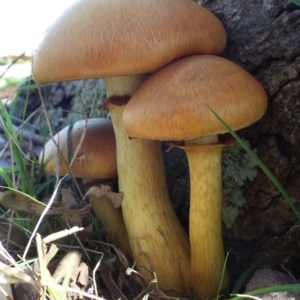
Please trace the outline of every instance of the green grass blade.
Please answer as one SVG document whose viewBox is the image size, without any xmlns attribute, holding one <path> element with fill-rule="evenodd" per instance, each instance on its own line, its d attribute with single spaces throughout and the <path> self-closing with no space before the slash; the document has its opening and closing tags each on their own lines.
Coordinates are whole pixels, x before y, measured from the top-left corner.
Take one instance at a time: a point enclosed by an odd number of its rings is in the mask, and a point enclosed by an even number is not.
<svg viewBox="0 0 300 300">
<path fill-rule="evenodd" d="M 18 92 L 22 91 L 26 91 L 28 90 L 37 88 L 39 86 L 36 84 L 30 84 L 26 85 L 18 87 Z"/>
<path fill-rule="evenodd" d="M 38 87 L 42 88 L 40 87 L 44 87 L 50 85 L 52 85 L 50 84 L 52 83 L 39 85 L 35 83 L 34 84 L 30 84 L 18 87 L 18 92 L 23 91 L 25 91 L 38 88 Z"/>
<path fill-rule="evenodd" d="M 20 172 L 21 168 L 17 165 L 15 165 L 14 164 L 13 169 L 12 171 L 12 167 L 8 166 L 9 167 L 3 167 L 2 170 L 7 173 L 12 173 L 13 171 L 16 172 Z"/>
<path fill-rule="evenodd" d="M 299 220 L 300 220 L 300 214 L 298 210 L 294 204 L 292 200 L 278 181 L 274 176 L 258 157 L 236 133 L 224 122 L 218 114 L 211 109 L 210 109 L 212 112 L 216 117 L 228 131 L 238 142 L 245 150 L 255 161 L 276 187 L 280 192 L 282 195 L 286 200 L 293 211 Z"/>
<path fill-rule="evenodd" d="M 229 299 L 232 300 L 246 299 L 242 296 L 245 295 L 255 296 L 268 293 L 281 292 L 299 293 L 300 291 L 300 284 L 291 284 L 289 285 L 284 285 L 269 287 L 261 289 L 256 290 L 251 292 L 248 292 L 242 295 L 235 297 Z"/>
<path fill-rule="evenodd" d="M 279 253 L 273 254 L 263 258 L 257 261 L 250 266 L 240 277 L 236 283 L 232 290 L 232 294 L 236 294 L 239 293 L 242 287 L 246 282 L 250 276 L 252 276 L 254 272 L 259 266 L 260 265 L 262 265 L 276 258 L 280 257 L 284 257 L 289 256 L 287 257 L 296 256 L 300 256 L 300 255 L 296 254 L 292 252 L 281 252 Z"/>
<path fill-rule="evenodd" d="M 33 183 L 31 179 L 28 175 L 27 172 L 24 159 L 24 156 L 21 149 L 17 134 L 16 134 L 12 121 L 6 108 L 4 104 L 0 101 L 0 121 L 3 130 L 7 139 L 7 140 L 11 142 L 11 150 L 16 161 L 20 169 L 21 181 L 21 187 L 22 191 L 30 193 L 31 195 L 35 195 L 35 190 L 33 187 Z"/>
<path fill-rule="evenodd" d="M 226 277 L 226 267 L 228 259 L 229 252 L 227 252 L 224 265 L 223 266 L 222 274 L 221 279 L 221 280 L 218 290 L 217 294 L 216 299 L 219 299 L 220 297 L 220 292 L 221 294 L 224 278 L 225 275 Z"/>
<path fill-rule="evenodd" d="M 36 188 L 36 194 L 38 195 L 44 191 L 54 183 L 54 178 L 50 179 L 52 180 L 47 180 L 46 182 L 39 184 Z"/>
<path fill-rule="evenodd" d="M 29 195 L 25 192 L 17 190 L 17 189 L 4 186 L 1 186 L 0 184 L 0 188 L 1 188 L 13 191 L 16 193 L 21 195 L 29 199 L 34 202 L 43 206 L 46 207 L 46 206 L 47 205 L 42 202 L 38 200 L 34 197 L 30 195 Z"/>
<path fill-rule="evenodd" d="M 290 2 L 291 2 L 299 6 L 300 6 L 300 0 L 290 0 Z"/>
<path fill-rule="evenodd" d="M 13 188 L 13 184 L 10 178 L 7 174 L 4 169 L 0 167 L 0 177 L 1 175 L 4 179 L 6 183 L 9 188 Z"/>
</svg>

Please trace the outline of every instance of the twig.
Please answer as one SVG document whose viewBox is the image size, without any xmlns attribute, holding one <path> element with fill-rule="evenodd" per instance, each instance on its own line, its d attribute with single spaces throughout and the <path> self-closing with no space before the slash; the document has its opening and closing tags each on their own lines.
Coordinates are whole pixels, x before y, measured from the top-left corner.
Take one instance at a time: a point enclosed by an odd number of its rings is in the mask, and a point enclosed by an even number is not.
<svg viewBox="0 0 300 300">
<path fill-rule="evenodd" d="M 32 241 L 35 236 L 40 225 L 43 219 L 47 213 L 55 199 L 59 188 L 65 176 L 64 177 L 60 179 L 49 201 L 49 202 L 41 215 L 33 232 L 26 247 L 23 256 L 24 261 L 28 252 Z"/>
<path fill-rule="evenodd" d="M 8 66 L 4 72 L 0 75 L 0 78 L 2 78 L 9 69 L 21 58 L 26 54 L 26 51 L 24 52 L 13 60 L 11 64 L 9 65 Z"/>
<path fill-rule="evenodd" d="M 46 244 L 50 243 L 56 240 L 60 239 L 69 235 L 71 235 L 80 231 L 82 231 L 85 229 L 82 227 L 74 226 L 74 227 L 70 229 L 66 229 L 59 232 L 54 233 L 50 235 L 49 235 L 43 239 L 43 242 Z"/>
<path fill-rule="evenodd" d="M 101 252 L 101 256 L 94 269 L 93 270 L 93 282 L 95 286 L 94 288 L 95 290 L 96 296 L 98 297 L 97 283 L 96 280 L 96 272 L 98 269 L 104 256 L 103 252 L 102 254 Z"/>
</svg>

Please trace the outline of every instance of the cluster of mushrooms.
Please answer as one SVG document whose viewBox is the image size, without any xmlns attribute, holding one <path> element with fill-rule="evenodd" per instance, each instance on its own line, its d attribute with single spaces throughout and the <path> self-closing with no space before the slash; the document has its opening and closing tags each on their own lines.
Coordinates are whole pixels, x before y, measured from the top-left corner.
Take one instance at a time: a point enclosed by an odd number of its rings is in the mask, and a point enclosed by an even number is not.
<svg viewBox="0 0 300 300">
<path fill-rule="evenodd" d="M 78 0 L 62 14 L 58 20 L 50 27 L 33 58 L 33 77 L 38 84 L 93 78 L 105 78 L 107 100 L 104 106 L 110 111 L 112 120 L 93 119 L 76 124 L 72 129 L 73 152 L 78 140 L 73 135 L 82 133 L 84 127 L 87 135 L 71 168 L 61 169 L 67 160 L 66 154 L 60 162 L 60 175 L 70 169 L 77 176 L 85 179 L 118 177 L 119 190 L 124 196 L 121 204 L 122 212 L 93 200 L 94 213 L 102 220 L 108 214 L 116 215 L 110 220 L 121 220 L 116 227 L 104 220 L 106 227 L 111 227 L 111 239 L 133 259 L 138 259 L 138 271 L 148 278 L 155 271 L 160 289 L 173 297 L 192 295 L 196 298 L 212 299 L 216 296 L 221 285 L 221 293 L 226 293 L 228 288 L 228 277 L 224 269 L 225 259 L 222 238 L 221 204 L 222 198 L 221 165 L 221 154 L 223 147 L 232 142 L 223 134 L 227 131 L 212 113 L 211 108 L 234 130 L 247 127 L 261 118 L 267 107 L 266 93 L 258 81 L 236 64 L 218 56 L 226 47 L 226 34 L 223 25 L 212 13 L 191 0 Z M 164 166 L 160 141 L 184 141 L 178 146 L 186 152 L 189 161 L 191 188 L 189 237 L 183 229 L 172 206 L 167 189 Z M 56 147 L 66 144 L 68 128 L 47 143 L 42 156 L 46 172 L 56 173 L 53 158 L 58 152 Z M 77 164 L 79 171 L 89 166 L 85 172 L 74 172 Z M 62 155 L 70 150 L 59 149 Z"/>
</svg>

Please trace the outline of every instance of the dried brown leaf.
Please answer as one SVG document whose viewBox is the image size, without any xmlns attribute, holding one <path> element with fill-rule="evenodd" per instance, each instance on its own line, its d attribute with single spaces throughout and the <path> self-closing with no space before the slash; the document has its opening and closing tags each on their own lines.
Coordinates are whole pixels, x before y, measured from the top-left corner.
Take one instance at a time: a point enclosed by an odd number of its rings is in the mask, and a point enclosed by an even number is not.
<svg viewBox="0 0 300 300">
<path fill-rule="evenodd" d="M 0 204 L 6 207 L 23 213 L 40 215 L 43 210 L 45 209 L 46 205 L 27 195 L 18 191 L 8 190 L 0 194 Z M 50 211 L 49 214 L 51 214 Z"/>
<path fill-rule="evenodd" d="M 76 207 L 77 205 L 76 201 L 74 197 L 73 191 L 69 188 L 67 189 L 61 189 L 61 193 L 62 197 L 61 202 L 62 206 L 66 208 Z"/>
<path fill-rule="evenodd" d="M 53 259 L 58 251 L 58 247 L 54 244 L 51 244 L 51 245 L 48 251 L 44 257 L 44 258 L 46 265 L 47 267 L 49 263 L 52 259 Z"/>
<path fill-rule="evenodd" d="M 89 272 L 88 267 L 85 263 L 81 262 L 78 269 L 79 271 L 79 275 L 77 279 L 77 281 L 81 286 L 86 287 L 88 286 L 89 282 Z"/>
<path fill-rule="evenodd" d="M 91 208 L 91 204 L 89 204 L 84 207 L 79 209 L 77 209 L 59 208 L 55 209 L 58 215 L 62 216 L 71 226 L 82 226 L 82 221 L 85 216 L 90 212 Z"/>
<path fill-rule="evenodd" d="M 38 215 L 42 214 L 46 206 L 44 203 L 40 202 L 26 194 L 16 191 L 9 190 L 0 194 L 0 204 L 8 208 L 24 213 Z M 67 207 L 58 207 L 56 208 L 52 207 L 48 210 L 46 215 L 58 215 L 65 219 L 70 225 L 78 226 L 82 226 L 82 220 L 86 214 L 88 214 L 91 209 L 91 205 L 89 204 L 83 207 L 71 209 Z M 74 202 L 70 198 L 70 196 L 65 196 L 65 203 L 70 206 L 70 202 Z M 65 193 L 68 194 L 68 192 Z"/>
<path fill-rule="evenodd" d="M 72 250 L 64 256 L 62 260 L 59 263 L 52 277 L 56 283 L 60 283 L 64 278 L 66 274 L 67 270 L 71 268 L 71 280 L 76 281 L 78 274 L 78 266 L 79 266 L 82 255 L 79 251 L 73 250 Z"/>
</svg>

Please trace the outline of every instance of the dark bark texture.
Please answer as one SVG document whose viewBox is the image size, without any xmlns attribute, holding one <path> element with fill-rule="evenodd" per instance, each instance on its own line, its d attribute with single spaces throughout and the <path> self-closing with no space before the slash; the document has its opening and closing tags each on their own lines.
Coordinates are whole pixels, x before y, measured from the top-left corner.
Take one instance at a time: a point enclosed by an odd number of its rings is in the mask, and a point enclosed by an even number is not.
<svg viewBox="0 0 300 300">
<path fill-rule="evenodd" d="M 269 103 L 266 115 L 258 122 L 252 126 L 239 132 L 240 136 L 245 137 L 257 151 L 259 157 L 281 183 L 300 211 L 300 62 L 300 8 L 288 1 L 272 0 L 204 0 L 198 2 L 217 15 L 224 25 L 228 35 L 228 42 L 226 50 L 222 55 L 246 69 L 262 83 L 268 95 Z M 256 179 L 244 188 L 244 195 L 247 200 L 234 224 L 232 229 L 224 231 L 224 237 L 229 257 L 228 268 L 233 282 L 253 263 L 269 255 L 284 251 L 290 251 L 299 252 L 298 238 L 300 234 L 299 221 L 283 197 L 260 170 Z M 263 264 L 275 268 L 279 268 L 280 263 L 291 269 L 299 279 L 299 264 L 290 255 L 285 255 Z"/>
</svg>

